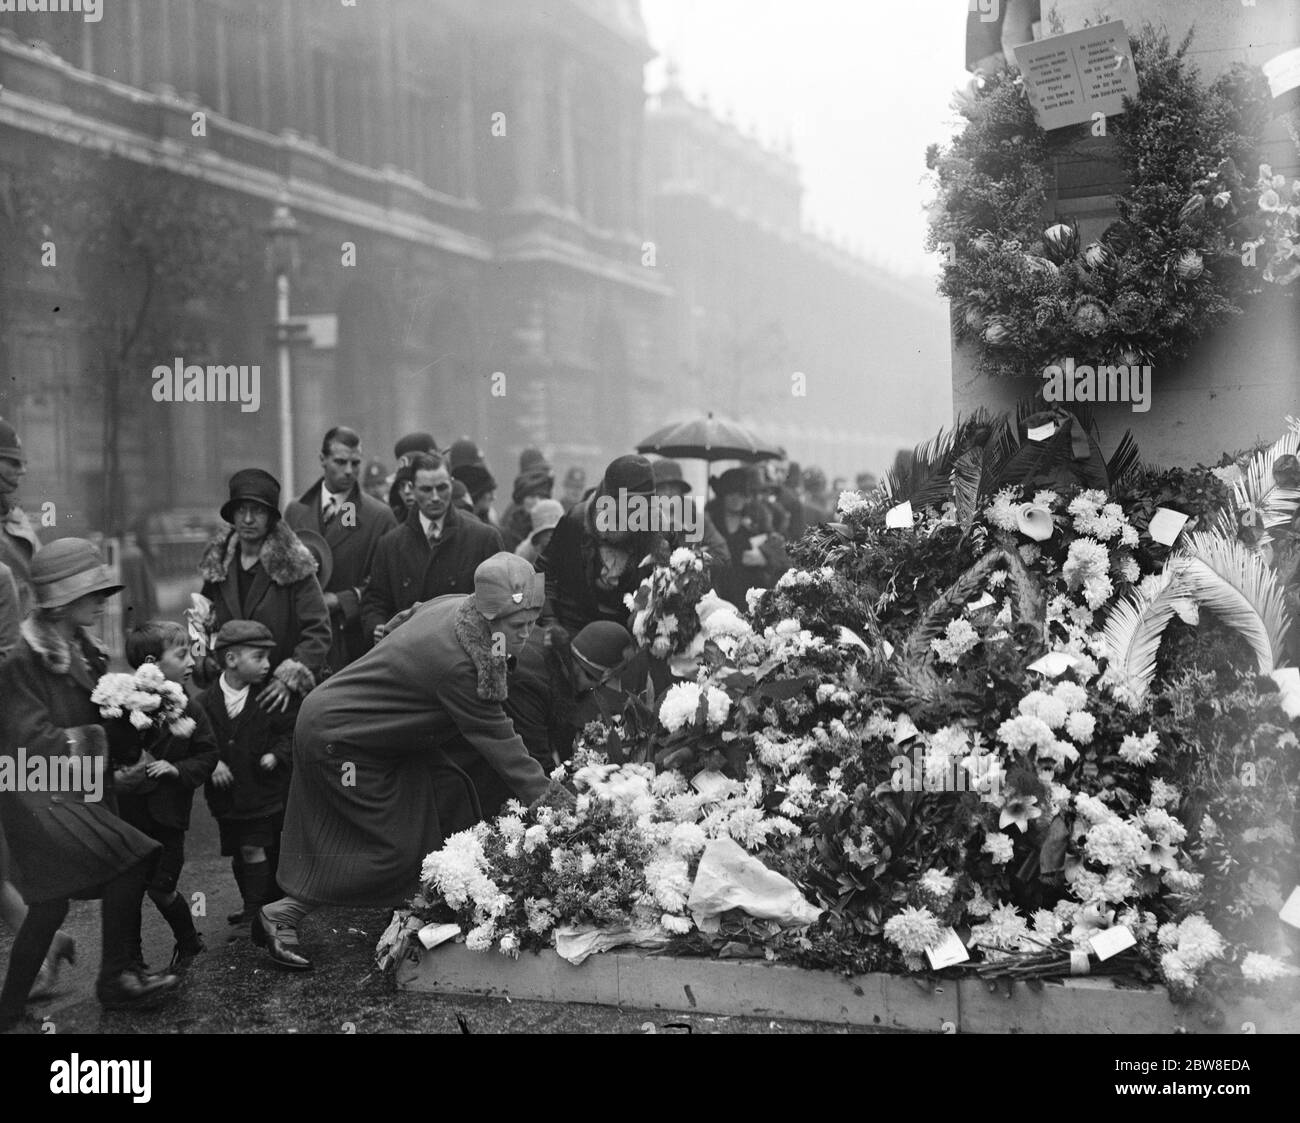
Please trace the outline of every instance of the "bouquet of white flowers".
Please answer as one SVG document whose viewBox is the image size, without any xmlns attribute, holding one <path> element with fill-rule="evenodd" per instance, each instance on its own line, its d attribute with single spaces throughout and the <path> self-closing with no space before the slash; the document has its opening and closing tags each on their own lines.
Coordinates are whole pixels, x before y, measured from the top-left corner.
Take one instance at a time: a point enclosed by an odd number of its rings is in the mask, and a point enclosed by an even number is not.
<svg viewBox="0 0 1300 1123">
<path fill-rule="evenodd" d="M 639 646 L 650 649 L 652 655 L 659 659 L 686 652 L 701 629 L 697 607 L 711 585 L 702 554 L 685 546 L 673 550 L 666 563 L 657 566 L 636 592 L 625 597 L 625 602 L 632 615 L 632 633 Z"/>
<path fill-rule="evenodd" d="M 112 719 L 126 718 L 136 730 L 160 729 L 165 725 L 170 732 L 182 737 L 188 736 L 194 731 L 195 722 L 185 714 L 187 699 L 182 686 L 167 679 L 155 663 L 145 663 L 132 673 L 108 673 L 101 676 L 94 689 L 91 700 L 99 706 L 101 716 Z"/>
</svg>

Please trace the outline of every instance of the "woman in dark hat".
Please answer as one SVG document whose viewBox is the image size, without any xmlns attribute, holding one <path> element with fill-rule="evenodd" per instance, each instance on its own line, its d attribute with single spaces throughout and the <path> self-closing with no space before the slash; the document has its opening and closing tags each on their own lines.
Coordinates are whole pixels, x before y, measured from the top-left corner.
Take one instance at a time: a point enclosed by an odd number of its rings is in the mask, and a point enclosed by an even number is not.
<svg viewBox="0 0 1300 1123">
<path fill-rule="evenodd" d="M 495 497 L 497 483 L 488 468 L 480 462 L 459 465 L 451 470 L 452 479 L 462 482 L 466 487 L 473 504 L 474 513 L 485 525 L 497 527 L 497 519 L 491 505 Z"/>
<path fill-rule="evenodd" d="M 262 706 L 281 713 L 289 707 L 291 695 L 304 696 L 314 685 L 331 647 L 331 633 L 328 613 L 317 577 L 317 561 L 291 528 L 282 521 L 279 508 L 280 486 L 268 472 L 255 468 L 236 471 L 230 482 L 230 499 L 221 507 L 221 515 L 234 528 L 210 542 L 201 562 L 202 594 L 213 602 L 216 628 L 232 619 L 256 620 L 269 628 L 277 642 L 271 657 L 272 678 L 257 699 Z"/>
<path fill-rule="evenodd" d="M 522 469 L 513 484 L 511 502 L 501 516 L 501 531 L 504 548 L 513 552 L 533 531 L 531 512 L 539 501 L 551 499 L 554 485 L 554 476 L 548 465 L 543 462 Z"/>
<path fill-rule="evenodd" d="M 715 592 L 744 611 L 747 590 L 753 587 L 768 588 L 789 565 L 782 536 L 774 532 L 768 512 L 760 505 L 753 503 L 754 481 L 750 469 L 737 466 L 709 479 L 716 497 L 706 506 L 706 511 L 727 544 L 730 554 L 730 565 L 712 569 Z"/>
<path fill-rule="evenodd" d="M 107 743 L 99 708 L 90 698 L 109 658 L 91 632 L 101 618 L 105 599 L 120 590 L 92 542 L 69 537 L 52 543 L 34 556 L 30 573 L 37 607 L 23 624 L 21 644 L 0 670 L 0 755 L 28 762 L 44 759 L 50 772 L 68 781 L 43 785 L 46 790 L 0 791 L 0 815 L 28 912 L 16 936 L 0 998 L 0 1030 L 14 1027 L 22 1018 L 25 1002 L 72 899 L 102 899 L 102 959 L 96 991 L 101 1004 L 111 1008 L 138 1006 L 171 990 L 178 983 L 175 975 L 149 975 L 133 961 L 133 939 L 147 876 L 160 845 L 118 817 L 107 775 Z M 68 757 L 90 758 L 83 767 L 55 772 L 51 762 Z"/>
<path fill-rule="evenodd" d="M 572 635 L 594 620 L 610 620 L 624 625 L 630 616 L 623 597 L 635 591 L 650 572 L 656 555 L 666 554 L 667 541 L 660 532 L 610 527 L 596 515 L 605 508 L 617 509 L 620 502 L 649 503 L 656 492 L 652 464 L 642 455 L 624 455 L 611 462 L 594 494 L 576 504 L 561 518 L 536 565 L 546 578 L 547 618 L 552 618 Z"/>
</svg>

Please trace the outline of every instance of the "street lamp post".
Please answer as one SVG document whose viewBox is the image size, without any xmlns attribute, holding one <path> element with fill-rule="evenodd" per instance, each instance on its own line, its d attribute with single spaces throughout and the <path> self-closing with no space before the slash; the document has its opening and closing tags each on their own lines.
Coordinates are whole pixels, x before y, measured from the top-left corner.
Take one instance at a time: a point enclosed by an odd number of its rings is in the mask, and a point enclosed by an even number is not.
<svg viewBox="0 0 1300 1123">
<path fill-rule="evenodd" d="M 291 383 L 291 353 L 290 294 L 291 278 L 298 266 L 298 242 L 301 232 L 287 204 L 281 203 L 276 206 L 270 224 L 266 227 L 268 263 L 275 279 L 276 297 L 276 316 L 275 323 L 278 367 L 279 409 L 280 479 L 283 495 L 295 495 L 293 479 L 294 452 Z"/>
</svg>

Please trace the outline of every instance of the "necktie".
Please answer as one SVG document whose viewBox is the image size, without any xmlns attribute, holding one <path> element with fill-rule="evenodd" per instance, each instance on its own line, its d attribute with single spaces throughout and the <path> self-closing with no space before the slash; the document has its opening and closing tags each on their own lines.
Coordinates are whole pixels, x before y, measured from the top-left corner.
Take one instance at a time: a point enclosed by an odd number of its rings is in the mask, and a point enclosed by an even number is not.
<svg viewBox="0 0 1300 1123">
<path fill-rule="evenodd" d="M 332 521 L 337 513 L 338 507 L 338 502 L 337 497 L 331 494 L 327 502 L 324 514 L 323 521 L 324 525 L 329 525 Z"/>
</svg>

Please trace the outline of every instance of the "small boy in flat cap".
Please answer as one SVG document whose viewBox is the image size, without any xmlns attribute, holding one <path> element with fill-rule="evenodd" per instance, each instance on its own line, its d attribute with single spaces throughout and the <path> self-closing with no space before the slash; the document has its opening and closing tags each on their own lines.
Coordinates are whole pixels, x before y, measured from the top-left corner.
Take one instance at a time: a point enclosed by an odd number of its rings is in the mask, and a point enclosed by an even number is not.
<svg viewBox="0 0 1300 1123">
<path fill-rule="evenodd" d="M 270 654 L 276 643 L 268 627 L 253 620 L 230 620 L 221 627 L 213 647 L 222 672 L 200 699 L 216 735 L 221 757 L 205 789 L 205 797 L 219 827 L 222 855 L 232 858 L 232 869 L 243 899 L 243 909 L 229 917 L 231 923 L 242 923 L 276 895 L 275 874 L 291 772 L 293 731 L 297 715 L 296 704 L 283 713 L 266 710 L 257 702 L 257 688 L 270 673 Z"/>
</svg>

